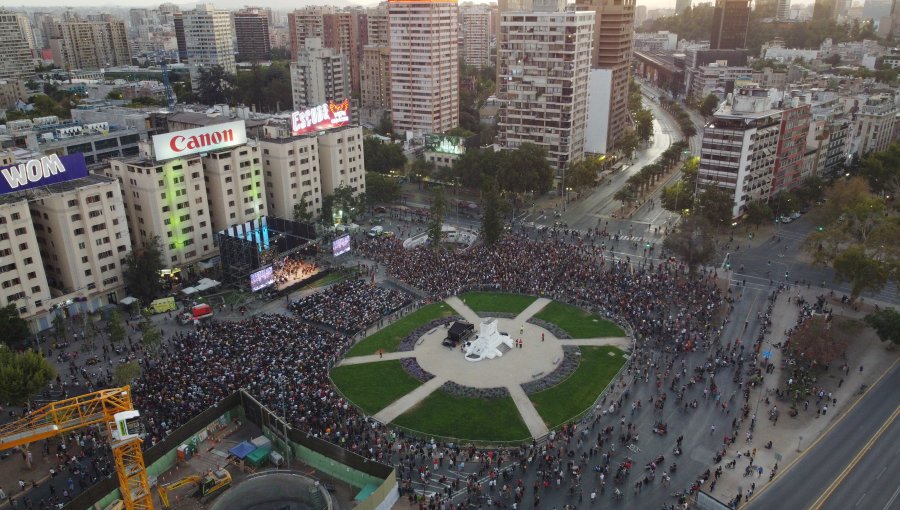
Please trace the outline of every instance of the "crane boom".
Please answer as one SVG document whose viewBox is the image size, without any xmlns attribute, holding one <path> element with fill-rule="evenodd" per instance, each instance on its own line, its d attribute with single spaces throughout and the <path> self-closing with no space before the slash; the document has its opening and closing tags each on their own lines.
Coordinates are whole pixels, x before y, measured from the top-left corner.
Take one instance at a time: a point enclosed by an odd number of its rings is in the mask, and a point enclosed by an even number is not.
<svg viewBox="0 0 900 510">
<path fill-rule="evenodd" d="M 51 403 L 33 411 L 21 419 L 0 427 L 0 451 L 13 448 L 92 425 L 104 424 L 109 435 L 122 495 L 126 510 L 153 510 L 152 499 L 141 449 L 141 440 L 137 435 L 128 433 L 126 421 L 139 415 L 132 405 L 129 386 L 97 391 Z"/>
</svg>

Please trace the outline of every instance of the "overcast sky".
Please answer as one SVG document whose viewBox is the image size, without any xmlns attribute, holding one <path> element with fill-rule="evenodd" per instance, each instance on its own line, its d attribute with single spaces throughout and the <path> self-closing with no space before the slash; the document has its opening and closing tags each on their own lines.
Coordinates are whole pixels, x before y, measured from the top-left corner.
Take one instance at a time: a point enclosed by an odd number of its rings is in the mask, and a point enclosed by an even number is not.
<svg viewBox="0 0 900 510">
<path fill-rule="evenodd" d="M 379 0 L 336 0 L 332 1 L 322 0 L 294 0 L 289 3 L 282 0 L 219 0 L 212 3 L 221 8 L 234 9 L 249 5 L 282 9 L 312 5 L 347 5 L 354 4 L 366 6 L 378 5 Z M 125 7 L 120 3 L 116 3 L 100 0 L 67 0 L 61 3 L 54 0 L 0 0 L 0 6 L 14 10 L 19 7 L 50 9 L 56 7 L 93 8 L 102 12 L 104 5 L 119 8 Z M 675 7 L 675 0 L 638 0 L 638 5 L 645 5 L 651 8 Z M 154 7 L 165 2 L 136 0 L 127 4 L 132 7 Z M 193 1 L 187 2 L 172 2 L 190 8 L 197 3 Z M 794 0 L 791 4 L 809 4 L 811 0 Z M 715 0 L 693 0 L 697 3 Z M 474 3 L 491 3 L 487 1 L 477 1 Z"/>
</svg>

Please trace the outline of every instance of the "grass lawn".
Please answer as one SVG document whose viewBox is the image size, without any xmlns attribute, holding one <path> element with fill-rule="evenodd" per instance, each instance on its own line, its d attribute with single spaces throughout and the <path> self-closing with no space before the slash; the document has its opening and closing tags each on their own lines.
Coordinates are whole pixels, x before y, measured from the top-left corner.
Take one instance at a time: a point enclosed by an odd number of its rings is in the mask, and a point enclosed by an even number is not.
<svg viewBox="0 0 900 510">
<path fill-rule="evenodd" d="M 339 271 L 332 271 L 332 272 L 323 277 L 316 281 L 306 285 L 298 290 L 306 290 L 323 287 L 333 283 L 341 281 L 349 277 L 346 273 Z"/>
<path fill-rule="evenodd" d="M 331 378 L 342 394 L 368 414 L 374 414 L 421 385 L 422 383 L 408 374 L 401 365 L 400 359 L 355 365 L 339 366 L 334 368 L 331 373 Z"/>
<path fill-rule="evenodd" d="M 476 441 L 509 441 L 522 440 L 531 437 L 511 397 L 487 400 L 457 397 L 438 390 L 410 410 L 398 417 L 393 423 L 422 433 Z"/>
<path fill-rule="evenodd" d="M 517 295 L 501 293 L 473 292 L 469 292 L 458 296 L 467 306 L 477 313 L 484 312 L 507 313 L 519 314 L 527 308 L 536 298 L 532 296 Z"/>
<path fill-rule="evenodd" d="M 569 378 L 554 387 L 529 396 L 538 412 L 551 429 L 564 423 L 590 407 L 599 395 L 618 371 L 625 361 L 622 350 L 609 346 L 580 346 L 581 358 L 579 366 Z"/>
<path fill-rule="evenodd" d="M 450 306 L 443 302 L 438 302 L 424 307 L 393 323 L 363 340 L 350 349 L 346 356 L 350 357 L 374 354 L 381 348 L 386 352 L 392 352 L 396 351 L 401 341 L 412 331 L 436 319 L 451 316 L 454 312 Z"/>
<path fill-rule="evenodd" d="M 553 301 L 533 317 L 555 324 L 574 338 L 617 337 L 626 337 L 624 332 L 615 324 L 596 315 L 567 304 Z"/>
</svg>

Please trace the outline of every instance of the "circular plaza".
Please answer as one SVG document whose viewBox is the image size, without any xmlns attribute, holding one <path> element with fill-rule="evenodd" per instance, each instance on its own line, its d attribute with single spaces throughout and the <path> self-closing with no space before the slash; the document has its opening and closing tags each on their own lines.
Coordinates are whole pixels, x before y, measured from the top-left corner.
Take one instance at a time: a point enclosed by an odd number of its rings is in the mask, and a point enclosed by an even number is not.
<svg viewBox="0 0 900 510">
<path fill-rule="evenodd" d="M 381 423 L 389 423 L 412 434 L 458 442 L 491 443 L 529 441 L 579 417 L 593 405 L 624 364 L 632 342 L 618 326 L 598 316 L 566 304 L 542 298 L 512 294 L 471 292 L 424 306 L 365 338 L 348 352 L 331 372 L 333 383 L 348 400 Z"/>
</svg>

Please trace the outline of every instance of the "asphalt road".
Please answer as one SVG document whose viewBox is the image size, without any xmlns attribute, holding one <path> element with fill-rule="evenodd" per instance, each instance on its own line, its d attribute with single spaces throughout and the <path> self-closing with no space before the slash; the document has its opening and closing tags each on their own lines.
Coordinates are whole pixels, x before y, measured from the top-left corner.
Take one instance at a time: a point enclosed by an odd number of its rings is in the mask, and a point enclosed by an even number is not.
<svg viewBox="0 0 900 510">
<path fill-rule="evenodd" d="M 900 424 L 896 420 L 900 399 L 896 389 L 900 386 L 900 367 L 896 363 L 885 377 L 838 422 L 803 454 L 788 470 L 783 472 L 768 489 L 757 494 L 747 506 L 748 510 L 779 508 L 802 509 L 845 509 L 890 510 L 899 508 L 900 481 L 897 476 L 900 469 Z"/>
</svg>

